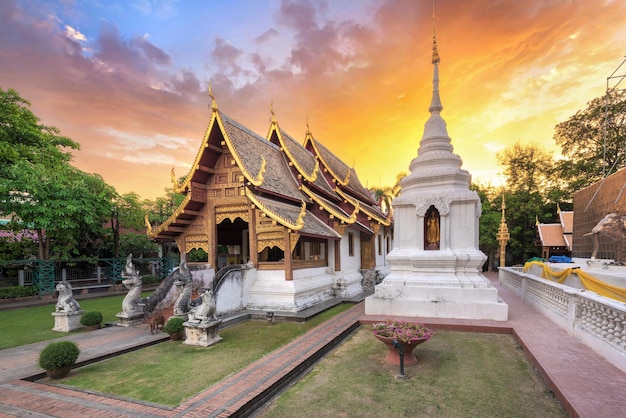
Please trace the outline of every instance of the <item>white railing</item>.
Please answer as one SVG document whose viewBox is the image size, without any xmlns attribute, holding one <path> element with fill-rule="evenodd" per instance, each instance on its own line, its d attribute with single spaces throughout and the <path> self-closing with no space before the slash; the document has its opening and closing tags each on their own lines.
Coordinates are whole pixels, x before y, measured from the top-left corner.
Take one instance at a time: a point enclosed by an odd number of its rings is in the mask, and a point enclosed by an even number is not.
<svg viewBox="0 0 626 418">
<path fill-rule="evenodd" d="M 554 282 L 529 274 L 524 273 L 521 267 L 504 267 L 499 269 L 499 281 L 537 308 L 570 333 L 604 357 L 619 368 L 626 372 L 626 304 L 600 296 L 593 292 L 571 287 Z"/>
</svg>

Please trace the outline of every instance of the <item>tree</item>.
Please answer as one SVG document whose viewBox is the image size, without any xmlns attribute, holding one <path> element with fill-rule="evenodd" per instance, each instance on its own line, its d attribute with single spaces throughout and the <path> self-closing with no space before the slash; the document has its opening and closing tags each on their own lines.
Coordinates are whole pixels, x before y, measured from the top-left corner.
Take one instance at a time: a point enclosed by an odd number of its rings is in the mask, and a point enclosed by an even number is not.
<svg viewBox="0 0 626 418">
<path fill-rule="evenodd" d="M 393 210 L 392 203 L 393 199 L 400 193 L 401 189 L 400 182 L 408 174 L 405 172 L 400 172 L 396 177 L 396 182 L 393 186 L 389 187 L 381 187 L 375 186 L 370 188 L 369 190 L 373 197 L 376 202 L 378 203 L 382 210 L 388 213 Z"/>
<path fill-rule="evenodd" d="M 481 200 L 481 204 L 482 208 L 479 223 L 479 249 L 488 256 L 487 265 L 488 271 L 491 271 L 494 265 L 494 261 L 497 257 L 499 245 L 496 237 L 501 219 L 501 207 L 500 207 L 501 191 L 492 186 L 485 186 L 476 184 L 472 184 L 471 189 L 477 192 Z"/>
<path fill-rule="evenodd" d="M 497 155 L 497 160 L 504 168 L 507 192 L 505 198 L 507 209 L 506 216 L 510 237 L 508 244 L 508 256 L 515 264 L 519 264 L 536 255 L 539 251 L 535 245 L 536 233 L 536 220 L 539 219 L 543 222 L 555 221 L 556 217 L 556 205 L 563 199 L 571 198 L 571 194 L 561 188 L 562 184 L 559 180 L 557 167 L 551 154 L 542 147 L 533 142 L 523 146 L 519 141 L 511 147 Z"/>
<path fill-rule="evenodd" d="M 12 174 L 10 170 L 15 163 L 23 160 L 31 162 L 41 161 L 43 158 L 49 161 L 66 162 L 71 161 L 71 153 L 64 151 L 64 148 L 79 149 L 79 144 L 66 137 L 61 136 L 57 128 L 41 124 L 39 119 L 29 109 L 30 103 L 24 99 L 12 88 L 5 92 L 0 86 L 0 179 L 7 179 Z"/>
<path fill-rule="evenodd" d="M 602 97 L 594 99 L 588 103 L 586 108 L 577 112 L 566 121 L 556 125 L 554 138 L 566 160 L 560 163 L 561 176 L 574 191 L 598 181 L 605 175 L 611 174 L 619 169 L 618 162 L 623 159 L 626 142 L 626 92 L 613 90 Z"/>
<path fill-rule="evenodd" d="M 555 165 L 553 156 L 541 146 L 533 142 L 524 145 L 518 140 L 513 146 L 496 155 L 497 162 L 504 167 L 504 174 L 506 178 L 507 187 L 510 192 L 541 193 L 545 193 L 548 188 L 554 184 L 555 178 Z"/>
<path fill-rule="evenodd" d="M 111 212 L 111 202 L 116 194 L 114 189 L 105 183 L 99 175 L 85 173 L 70 165 L 72 155 L 64 148 L 79 149 L 78 143 L 60 135 L 58 129 L 40 124 L 39 119 L 29 110 L 30 103 L 23 99 L 13 90 L 6 92 L 0 89 L 0 152 L 2 181 L 0 185 L 0 213 L 22 221 L 37 233 L 39 245 L 39 258 L 46 260 L 53 256 L 60 259 L 79 253 L 81 249 L 93 244 L 95 237 L 101 236 L 103 226 Z"/>
</svg>

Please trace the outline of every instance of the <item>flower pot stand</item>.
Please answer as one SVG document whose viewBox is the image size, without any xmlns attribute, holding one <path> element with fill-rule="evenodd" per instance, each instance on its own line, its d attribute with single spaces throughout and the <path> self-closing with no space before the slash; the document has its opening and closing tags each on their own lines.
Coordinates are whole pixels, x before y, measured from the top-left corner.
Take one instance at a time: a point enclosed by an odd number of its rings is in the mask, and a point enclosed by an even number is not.
<svg viewBox="0 0 626 418">
<path fill-rule="evenodd" d="M 382 337 L 374 334 L 375 337 L 386 345 L 388 349 L 387 355 L 384 360 L 389 364 L 400 366 L 400 355 L 398 349 L 394 348 L 393 343 L 393 338 L 387 337 Z M 407 366 L 417 364 L 417 358 L 413 354 L 413 350 L 420 344 L 428 340 L 426 338 L 421 340 L 414 340 L 408 343 L 400 341 L 398 342 L 404 350 L 404 365 Z"/>
</svg>

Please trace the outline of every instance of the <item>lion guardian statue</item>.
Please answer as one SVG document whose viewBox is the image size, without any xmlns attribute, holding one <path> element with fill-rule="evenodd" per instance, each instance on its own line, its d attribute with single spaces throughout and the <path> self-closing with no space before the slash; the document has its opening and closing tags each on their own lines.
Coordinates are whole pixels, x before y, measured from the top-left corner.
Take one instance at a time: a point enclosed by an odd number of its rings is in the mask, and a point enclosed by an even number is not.
<svg viewBox="0 0 626 418">
<path fill-rule="evenodd" d="M 62 281 L 57 284 L 56 289 L 59 295 L 55 310 L 56 312 L 71 313 L 76 312 L 80 310 L 80 306 L 78 302 L 74 299 L 71 284 L 66 281 Z"/>
</svg>

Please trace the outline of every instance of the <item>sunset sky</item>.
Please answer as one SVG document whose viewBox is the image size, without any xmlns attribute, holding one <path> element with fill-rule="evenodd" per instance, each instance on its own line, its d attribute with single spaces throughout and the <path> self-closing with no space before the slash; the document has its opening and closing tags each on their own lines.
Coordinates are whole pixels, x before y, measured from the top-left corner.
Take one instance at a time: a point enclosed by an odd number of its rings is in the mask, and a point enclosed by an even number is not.
<svg viewBox="0 0 626 418">
<path fill-rule="evenodd" d="M 0 88 L 13 88 L 32 104 L 31 110 L 47 125 L 54 125 L 82 146 L 73 152 L 75 165 L 83 171 L 99 174 L 120 193 L 135 192 L 145 199 L 161 196 L 170 184 L 170 171 L 173 166 L 178 177 L 188 173 L 208 124 L 210 100 L 206 91 L 210 80 L 220 110 L 265 138 L 269 128 L 271 103 L 280 126 L 297 139 L 303 142 L 307 121 L 314 136 L 356 170 L 364 186 L 391 185 L 417 154 L 432 92 L 432 44 L 433 22 L 431 0 L 240 0 L 218 1 L 192 0 L 1 0 L 0 5 Z M 539 143 L 558 153 L 553 137 L 554 126 L 585 107 L 587 102 L 606 93 L 607 79 L 623 61 L 626 54 L 626 0 L 438 0 L 435 27 L 440 58 L 440 94 L 453 147 L 476 182 L 498 184 L 499 167 L 494 155 L 517 141 Z"/>
</svg>

